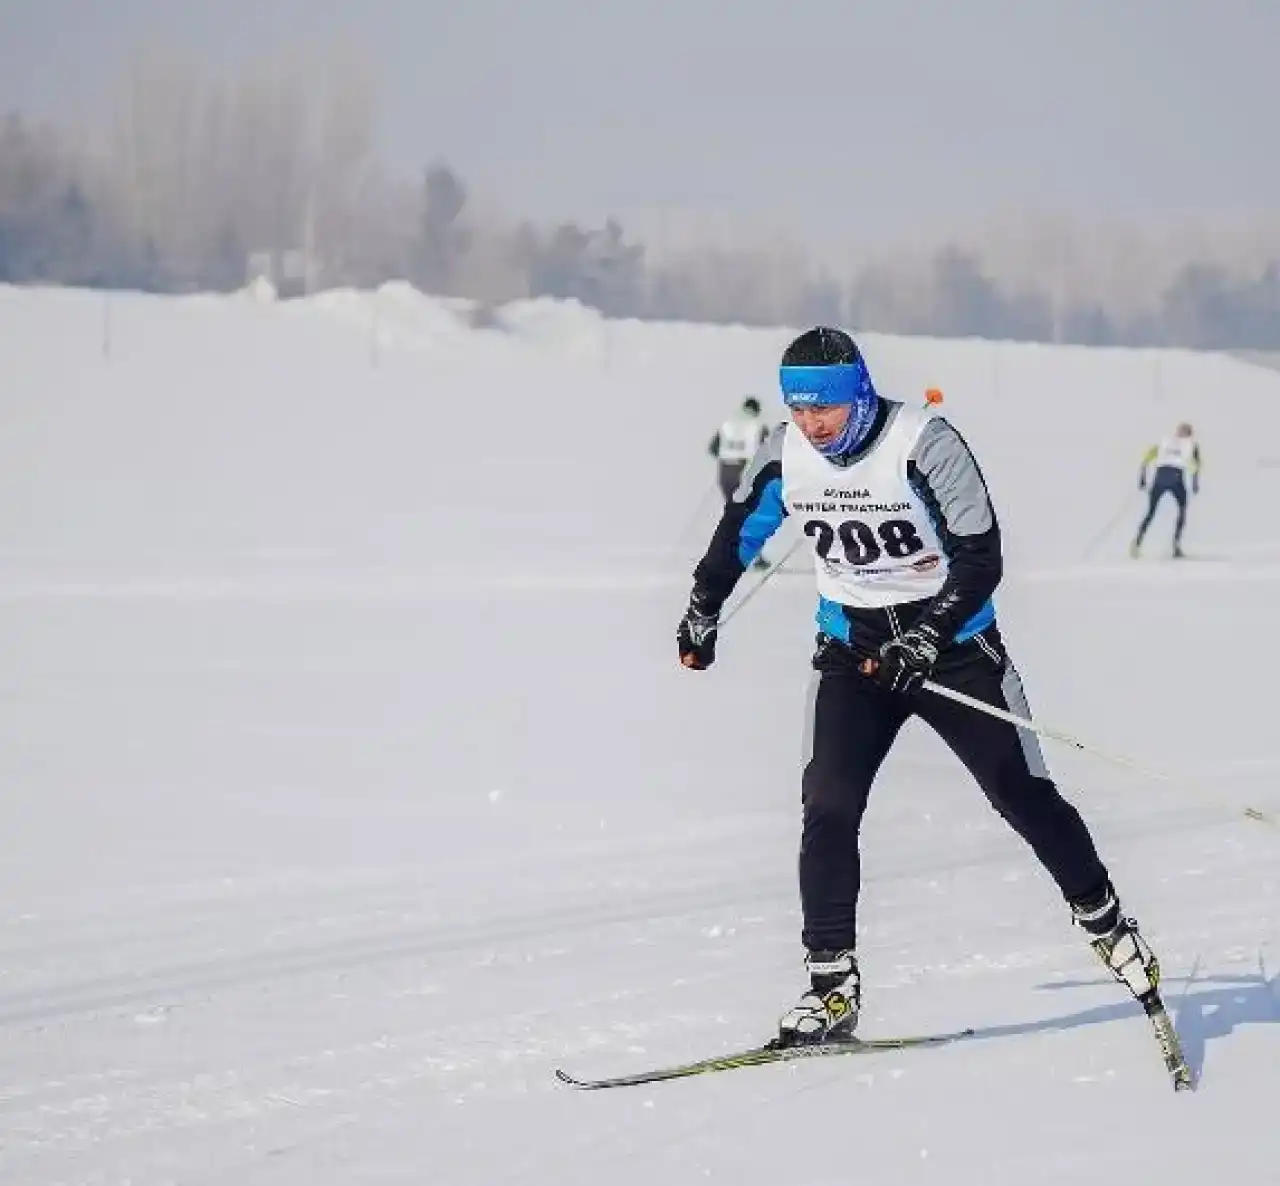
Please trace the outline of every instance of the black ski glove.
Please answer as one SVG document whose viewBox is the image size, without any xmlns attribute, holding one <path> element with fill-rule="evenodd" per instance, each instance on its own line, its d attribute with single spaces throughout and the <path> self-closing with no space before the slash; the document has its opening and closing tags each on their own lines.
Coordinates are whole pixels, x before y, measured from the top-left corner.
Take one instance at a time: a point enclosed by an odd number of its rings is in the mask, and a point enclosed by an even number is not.
<svg viewBox="0 0 1280 1186">
<path fill-rule="evenodd" d="M 719 620 L 718 613 L 708 611 L 702 598 L 696 593 L 691 596 L 688 608 L 678 627 L 676 634 L 681 665 L 696 670 L 706 669 L 714 663 Z"/>
<path fill-rule="evenodd" d="M 930 676 L 940 653 L 940 635 L 936 628 L 927 624 L 917 624 L 898 637 L 884 644 L 880 650 L 880 661 L 874 671 L 875 680 L 890 691 L 904 693 L 912 691 Z"/>
</svg>

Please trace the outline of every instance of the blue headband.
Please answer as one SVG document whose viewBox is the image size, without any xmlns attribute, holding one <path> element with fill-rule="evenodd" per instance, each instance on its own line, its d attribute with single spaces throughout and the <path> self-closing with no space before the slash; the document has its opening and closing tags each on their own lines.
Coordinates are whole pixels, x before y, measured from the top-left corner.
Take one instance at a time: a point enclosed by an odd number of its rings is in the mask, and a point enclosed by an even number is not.
<svg viewBox="0 0 1280 1186">
<path fill-rule="evenodd" d="M 868 371 L 862 361 L 850 363 L 820 365 L 784 366 L 780 367 L 780 381 L 784 402 L 790 407 L 823 406 L 849 404 L 875 394 Z"/>
</svg>

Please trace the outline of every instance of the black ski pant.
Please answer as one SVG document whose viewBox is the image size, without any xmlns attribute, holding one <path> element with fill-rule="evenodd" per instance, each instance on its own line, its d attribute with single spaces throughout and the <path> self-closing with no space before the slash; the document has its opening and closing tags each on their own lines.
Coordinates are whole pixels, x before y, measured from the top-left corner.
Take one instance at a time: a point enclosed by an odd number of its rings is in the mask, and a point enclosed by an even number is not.
<svg viewBox="0 0 1280 1186">
<path fill-rule="evenodd" d="M 802 942 L 811 951 L 855 948 L 860 875 L 859 830 L 874 779 L 902 726 L 914 714 L 931 726 L 971 774 L 995 810 L 1025 840 L 1068 901 L 1088 898 L 1107 885 L 1108 877 L 1087 828 L 1076 809 L 1064 799 L 1049 776 L 1035 735 L 921 688 L 905 695 L 889 692 L 858 671 L 855 652 L 835 640 L 821 640 L 814 659 L 815 677 L 807 725 L 807 753 L 803 776 L 803 824 L 798 873 L 803 914 Z M 938 682 L 1022 717 L 1030 715 L 1020 680 L 994 624 L 974 639 L 945 649 L 932 677 Z"/>
<path fill-rule="evenodd" d="M 1186 523 L 1187 501 L 1186 484 L 1181 470 L 1175 467 L 1161 467 L 1157 469 L 1149 488 L 1149 500 L 1147 512 L 1137 532 L 1136 542 L 1141 544 L 1153 520 L 1164 494 L 1172 495 L 1177 506 L 1177 516 L 1173 539 L 1175 547 L 1179 546 Z"/>
</svg>

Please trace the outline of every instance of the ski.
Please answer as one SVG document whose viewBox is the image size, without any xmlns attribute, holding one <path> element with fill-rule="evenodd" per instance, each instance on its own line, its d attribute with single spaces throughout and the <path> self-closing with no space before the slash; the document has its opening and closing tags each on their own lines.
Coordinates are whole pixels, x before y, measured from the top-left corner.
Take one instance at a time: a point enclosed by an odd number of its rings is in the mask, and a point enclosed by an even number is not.
<svg viewBox="0 0 1280 1186">
<path fill-rule="evenodd" d="M 1186 1061 L 1177 1032 L 1158 991 L 1154 989 L 1140 998 L 1140 1003 L 1152 1025 L 1154 1034 L 1159 1045 L 1164 1063 L 1175 1091 L 1193 1090 L 1195 1077 Z"/>
<path fill-rule="evenodd" d="M 588 1079 L 578 1078 L 559 1068 L 554 1072 L 561 1083 L 583 1090 L 592 1090 L 648 1084 L 747 1067 L 781 1063 L 795 1060 L 939 1046 L 975 1035 L 973 1028 L 959 1031 L 885 1038 L 862 1039 L 806 1045 L 782 1046 L 767 1044 L 696 1061 L 611 1077 Z"/>
</svg>

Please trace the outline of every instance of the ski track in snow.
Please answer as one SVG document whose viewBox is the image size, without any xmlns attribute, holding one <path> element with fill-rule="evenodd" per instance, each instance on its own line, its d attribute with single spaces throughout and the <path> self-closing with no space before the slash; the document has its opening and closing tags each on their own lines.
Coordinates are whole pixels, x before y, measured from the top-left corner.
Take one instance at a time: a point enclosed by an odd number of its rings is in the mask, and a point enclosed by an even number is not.
<svg viewBox="0 0 1280 1186">
<path fill-rule="evenodd" d="M 800 988 L 795 862 L 800 721 L 812 630 L 808 580 L 779 578 L 723 636 L 717 668 L 693 677 L 672 663 L 672 634 L 713 506 L 687 526 L 707 481 L 702 428 L 673 441 L 671 423 L 714 422 L 744 389 L 766 390 L 780 334 L 601 324 L 549 312 L 525 338 L 448 330 L 450 315 L 401 291 L 403 321 L 372 373 L 345 304 L 320 299 L 283 309 L 121 297 L 111 365 L 77 344 L 86 312 L 75 294 L 2 290 L 10 432 L 0 446 L 0 709 L 0 1181 L 32 1186 L 632 1183 L 1072 1183 L 1098 1176 L 1183 1186 L 1229 1171 L 1238 1182 L 1273 1182 L 1280 1159 L 1280 833 L 1242 817 L 1246 803 L 1280 813 L 1270 677 L 1280 644 L 1247 624 L 1270 619 L 1280 567 L 1271 481 L 1236 424 L 1280 427 L 1280 376 L 1210 356 L 1167 354 L 1153 398 L 1141 352 L 1002 347 L 1001 374 L 1027 398 L 989 391 L 985 344 L 872 339 L 871 360 L 889 390 L 942 380 L 954 418 L 981 452 L 1010 538 L 1001 621 L 1042 719 L 1174 776 L 1162 784 L 1045 743 L 1052 768 L 1091 823 L 1126 903 L 1153 940 L 1199 1092 L 1175 1098 L 1139 1010 L 1097 967 L 1046 878 L 928 732 L 910 727 L 884 772 L 865 821 L 862 932 L 868 1035 L 976 1027 L 975 1038 L 948 1048 L 767 1068 L 596 1095 L 566 1091 L 551 1072 L 614 1073 L 757 1043 Z M 1188 542 L 1206 562 L 1127 561 L 1124 526 L 1083 555 L 1124 497 L 1148 437 L 1185 415 L 1197 423 L 1209 459 Z M 475 459 L 425 394 L 447 387 L 462 399 L 520 388 L 534 417 L 529 450 Z M 617 477 L 646 471 L 655 455 L 671 458 L 659 490 Z M 588 396 L 601 401 L 589 426 L 553 416 Z M 1061 450 L 1025 447 L 1039 423 L 1064 435 Z M 1088 408 L 1106 409 L 1115 439 L 1088 430 Z M 625 452 L 601 456 L 600 433 Z"/>
</svg>

